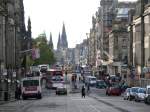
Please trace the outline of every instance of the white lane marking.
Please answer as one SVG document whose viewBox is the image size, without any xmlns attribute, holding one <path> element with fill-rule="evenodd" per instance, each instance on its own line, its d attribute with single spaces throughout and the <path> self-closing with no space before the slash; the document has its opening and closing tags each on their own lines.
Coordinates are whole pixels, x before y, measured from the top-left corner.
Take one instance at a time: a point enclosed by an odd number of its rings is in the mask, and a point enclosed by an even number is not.
<svg viewBox="0 0 150 112">
<path fill-rule="evenodd" d="M 94 112 L 102 112 L 96 108 L 96 107 L 92 105 L 88 105 L 96 111 Z"/>
</svg>

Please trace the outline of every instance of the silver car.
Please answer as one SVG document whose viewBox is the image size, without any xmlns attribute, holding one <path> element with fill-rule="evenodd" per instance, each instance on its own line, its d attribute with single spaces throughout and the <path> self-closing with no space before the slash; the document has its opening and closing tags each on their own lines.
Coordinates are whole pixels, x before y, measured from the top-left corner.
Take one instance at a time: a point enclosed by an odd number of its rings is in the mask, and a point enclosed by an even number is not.
<svg viewBox="0 0 150 112">
<path fill-rule="evenodd" d="M 141 87 L 132 87 L 130 90 L 129 98 L 130 102 L 131 100 L 135 100 L 135 97 L 138 92 L 138 89 Z"/>
<path fill-rule="evenodd" d="M 147 85 L 146 89 L 146 93 L 144 101 L 146 104 L 150 104 L 150 85 Z"/>
<path fill-rule="evenodd" d="M 130 92 L 131 88 L 127 88 L 126 91 L 125 91 L 123 96 L 124 100 L 128 100 L 130 95 Z"/>
<path fill-rule="evenodd" d="M 137 93 L 135 95 L 135 101 L 140 102 L 140 101 L 144 101 L 146 93 L 146 89 L 144 88 L 139 88 Z"/>
</svg>

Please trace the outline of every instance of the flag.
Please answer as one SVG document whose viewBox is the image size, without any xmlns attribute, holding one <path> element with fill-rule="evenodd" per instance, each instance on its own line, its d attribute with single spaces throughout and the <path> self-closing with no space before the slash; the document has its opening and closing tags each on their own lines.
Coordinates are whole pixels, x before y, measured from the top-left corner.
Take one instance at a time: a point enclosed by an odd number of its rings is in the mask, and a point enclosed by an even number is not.
<svg viewBox="0 0 150 112">
<path fill-rule="evenodd" d="M 33 48 L 32 51 L 32 59 L 34 60 L 40 58 L 40 52 L 39 48 Z"/>
</svg>

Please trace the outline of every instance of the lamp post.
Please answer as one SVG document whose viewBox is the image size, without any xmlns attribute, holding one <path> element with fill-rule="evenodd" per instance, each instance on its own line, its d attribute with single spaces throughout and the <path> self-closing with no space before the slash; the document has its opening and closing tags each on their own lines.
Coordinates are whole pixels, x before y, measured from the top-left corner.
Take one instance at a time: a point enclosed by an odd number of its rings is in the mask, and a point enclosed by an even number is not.
<svg viewBox="0 0 150 112">
<path fill-rule="evenodd" d="M 144 44 L 144 40 L 145 32 L 144 34 L 145 29 L 144 20 L 144 14 L 143 16 L 144 12 L 144 7 L 145 3 L 144 5 L 144 0 L 139 1 L 141 2 L 141 11 L 140 15 L 141 19 L 141 75 L 143 79 L 144 77 L 143 68 L 145 65 L 145 53 Z"/>
<path fill-rule="evenodd" d="M 9 88 L 8 79 L 8 74 L 9 76 L 8 71 L 8 65 L 7 60 L 8 62 L 7 57 L 7 42 L 8 44 L 7 35 L 7 28 L 8 30 L 7 26 L 8 20 L 7 7 L 7 3 L 5 0 L 4 5 L 5 9 L 4 7 L 5 11 L 5 34 L 4 32 L 5 36 L 5 63 L 6 73 L 7 71 L 6 76 L 6 90 L 4 94 L 4 100 L 7 101 L 8 99 L 8 92 Z"/>
</svg>

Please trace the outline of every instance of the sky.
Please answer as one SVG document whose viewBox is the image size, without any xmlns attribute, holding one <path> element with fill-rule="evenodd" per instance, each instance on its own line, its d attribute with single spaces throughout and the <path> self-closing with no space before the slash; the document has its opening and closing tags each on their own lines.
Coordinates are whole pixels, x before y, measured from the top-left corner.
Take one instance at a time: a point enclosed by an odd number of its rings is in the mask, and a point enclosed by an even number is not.
<svg viewBox="0 0 150 112">
<path fill-rule="evenodd" d="M 25 16 L 26 26 L 27 24 L 28 17 L 30 17 L 32 26 L 32 37 L 35 38 L 40 34 L 44 32 L 46 33 L 48 41 L 49 39 L 50 31 L 52 34 L 53 41 L 54 45 L 55 50 L 56 48 L 58 39 L 59 31 L 60 33 L 62 32 L 62 28 L 63 22 L 65 25 L 68 43 L 70 48 L 72 48 L 76 46 L 74 45 L 81 43 L 84 39 L 88 38 L 86 37 L 86 33 L 89 33 L 92 26 L 92 16 L 95 15 L 96 11 L 97 11 L 99 6 L 100 6 L 100 0 L 24 0 Z M 130 1 L 137 1 L 135 0 L 127 0 Z M 128 1 L 126 0 L 119 0 L 122 1 Z"/>
</svg>

